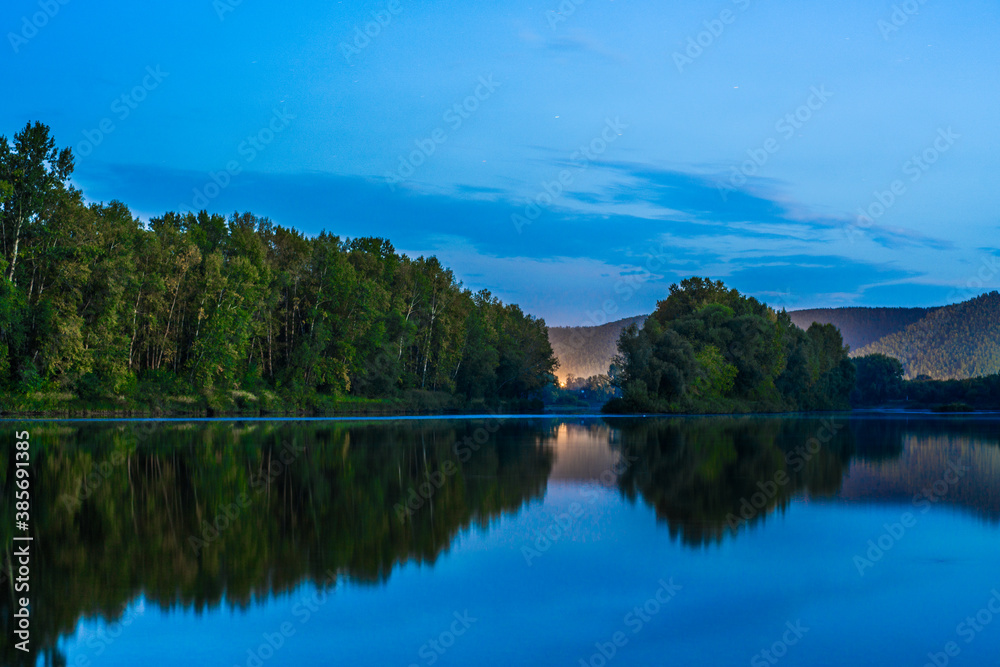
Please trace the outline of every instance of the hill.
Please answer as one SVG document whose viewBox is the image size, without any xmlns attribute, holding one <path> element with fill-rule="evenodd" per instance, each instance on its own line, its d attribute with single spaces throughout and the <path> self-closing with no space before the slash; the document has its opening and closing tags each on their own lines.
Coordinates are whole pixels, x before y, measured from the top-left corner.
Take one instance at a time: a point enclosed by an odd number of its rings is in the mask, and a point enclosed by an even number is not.
<svg viewBox="0 0 1000 667">
<path fill-rule="evenodd" d="M 937 379 L 962 379 L 990 375 L 1000 372 L 1000 293 L 995 291 L 962 303 L 936 309 L 923 318 L 898 331 L 855 351 L 852 356 L 880 353 L 899 359 L 903 365 L 905 377 L 909 379 L 922 375 Z"/>
<path fill-rule="evenodd" d="M 643 315 L 624 319 L 593 327 L 549 327 L 550 345 L 560 365 L 556 372 L 560 383 L 564 383 L 569 375 L 585 378 L 596 375 L 606 375 L 612 359 L 617 353 L 617 344 L 621 331 L 629 325 L 634 323 L 641 327 L 647 317 Z"/>
<path fill-rule="evenodd" d="M 549 327 L 549 337 L 551 346 L 560 363 L 557 373 L 560 382 L 565 382 L 568 375 L 584 378 L 607 373 L 612 359 L 617 353 L 617 342 L 621 331 L 631 323 L 643 324 L 647 316 L 637 316 L 594 327 Z M 794 324 L 805 331 L 813 323 L 832 324 L 840 330 L 844 341 L 852 350 L 856 350 L 901 330 L 925 317 L 936 309 L 912 308 L 849 307 L 845 308 L 813 309 L 793 311 L 788 313 Z"/>
<path fill-rule="evenodd" d="M 788 313 L 794 324 L 805 331 L 813 323 L 832 324 L 840 330 L 844 342 L 853 350 L 859 349 L 897 332 L 922 319 L 936 309 L 922 308 L 846 307 L 848 308 L 826 308 L 792 311 Z"/>
<path fill-rule="evenodd" d="M 838 328 L 853 357 L 882 352 L 902 361 L 907 379 L 925 375 L 935 379 L 959 379 L 1000 373 L 1000 295 L 994 292 L 963 303 L 935 308 L 901 308 L 859 307 L 799 310 L 788 312 L 793 324 L 806 331 L 812 323 L 831 324 Z M 556 371 L 561 382 L 568 376 L 585 377 L 607 373 L 611 361 L 617 352 L 617 340 L 622 330 L 631 323 L 643 324 L 647 316 L 638 316 L 595 327 L 555 327 L 549 329 L 549 340 L 561 367 Z"/>
</svg>

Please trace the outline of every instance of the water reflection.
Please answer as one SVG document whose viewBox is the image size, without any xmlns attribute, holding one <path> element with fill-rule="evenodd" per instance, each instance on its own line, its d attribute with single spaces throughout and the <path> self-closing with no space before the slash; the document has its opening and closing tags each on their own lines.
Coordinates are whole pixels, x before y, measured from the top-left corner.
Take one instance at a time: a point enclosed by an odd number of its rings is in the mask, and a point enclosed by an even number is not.
<svg viewBox="0 0 1000 667">
<path fill-rule="evenodd" d="M 635 460 L 621 477 L 620 487 L 628 499 L 642 498 L 683 544 L 698 546 L 722 540 L 726 535 L 766 519 L 769 514 L 786 509 L 791 499 L 800 495 L 852 502 L 927 503 L 958 508 L 994 524 L 1000 522 L 1000 432 L 996 421 L 937 418 L 850 418 L 842 416 L 821 419 L 803 418 L 730 418 L 626 420 L 619 423 L 621 448 Z M 958 483 L 946 483 L 958 472 Z"/>
<path fill-rule="evenodd" d="M 551 427 L 514 422 L 484 440 L 482 422 L 451 422 L 341 425 L 274 423 L 165 425 L 145 438 L 127 425 L 33 426 L 31 440 L 35 444 L 32 518 L 36 538 L 32 572 L 33 644 L 51 650 L 59 636 L 73 631 L 80 616 L 113 618 L 141 591 L 149 602 L 170 610 L 178 606 L 204 610 L 221 602 L 246 607 L 256 600 L 292 590 L 304 580 L 327 583 L 329 571 L 370 583 L 384 581 L 397 564 L 409 560 L 433 564 L 458 532 L 472 524 L 486 527 L 493 519 L 543 495 L 553 458 Z M 0 598 L 3 643 L 0 664 L 13 664 L 23 657 L 10 646 L 12 582 L 4 583 L 10 594 Z M 427 501 L 402 521 L 393 509 L 432 479 Z M 0 465 L 6 498 L 12 498 L 11 452 L 4 449 Z M 11 544 L 8 522 L 0 522 L 4 544 Z M 4 561 L 9 572 L 10 551 Z"/>
<path fill-rule="evenodd" d="M 922 505 L 927 502 L 971 513 L 992 526 L 1000 521 L 1000 423 L 984 420 L 968 421 L 955 419 L 897 420 L 889 421 L 870 419 L 851 424 L 861 446 L 845 477 L 839 498 L 848 501 L 889 502 Z"/>
<path fill-rule="evenodd" d="M 616 489 L 628 501 L 647 504 L 682 546 L 713 545 L 788 508 L 793 498 L 804 496 L 845 503 L 906 503 L 940 479 L 951 465 L 968 471 L 939 501 L 995 523 L 1000 517 L 1000 457 L 996 422 L 947 419 L 851 419 L 843 416 L 826 418 L 575 419 L 480 420 L 350 423 L 306 422 L 162 423 L 150 432 L 122 422 L 31 424 L 34 469 L 32 517 L 36 540 L 32 574 L 33 646 L 42 647 L 49 664 L 61 664 L 56 640 L 74 631 L 81 617 L 119 618 L 123 607 L 139 595 L 158 608 L 206 610 L 222 604 L 244 608 L 308 581 L 325 586 L 333 576 L 382 585 L 402 562 L 435 563 L 464 529 L 497 530 L 496 520 L 546 496 L 547 484 L 600 484 Z M 23 657 L 10 646 L 12 582 L 3 581 L 8 594 L 0 597 L 0 663 L 15 664 Z M 0 479 L 7 508 L 13 496 L 11 450 L 0 450 Z M 11 526 L 0 521 L 0 536 L 9 546 Z M 12 555 L 3 556 L 6 571 Z"/>
<path fill-rule="evenodd" d="M 640 497 L 655 509 L 658 518 L 666 523 L 672 535 L 686 544 L 696 546 L 721 540 L 727 532 L 761 521 L 776 510 L 784 510 L 793 496 L 803 491 L 816 496 L 828 496 L 837 492 L 855 444 L 854 434 L 843 420 L 728 418 L 636 420 L 621 424 L 622 446 L 632 462 L 621 477 L 620 488 L 629 499 Z"/>
</svg>

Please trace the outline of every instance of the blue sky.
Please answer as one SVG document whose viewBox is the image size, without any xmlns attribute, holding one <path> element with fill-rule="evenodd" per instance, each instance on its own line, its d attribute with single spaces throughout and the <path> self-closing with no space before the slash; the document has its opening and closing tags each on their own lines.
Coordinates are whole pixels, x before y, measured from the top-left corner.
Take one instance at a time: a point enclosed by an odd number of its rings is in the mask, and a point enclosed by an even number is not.
<svg viewBox="0 0 1000 667">
<path fill-rule="evenodd" d="M 59 145 L 73 147 L 79 157 L 75 181 L 90 200 L 121 199 L 143 220 L 170 210 L 250 211 L 313 235 L 323 229 L 345 236 L 382 235 L 410 255 L 435 254 L 471 289 L 487 288 L 555 325 L 585 324 L 650 312 L 673 281 L 706 274 L 786 309 L 846 305 L 936 305 L 998 287 L 997 241 L 1000 224 L 998 89 L 1000 6 L 984 1 L 818 2 L 565 0 L 489 2 L 299 2 L 287 7 L 253 0 L 93 3 L 76 0 L 9 0 L 0 11 L 0 66 L 7 95 L 0 109 L 0 134 L 12 135 L 30 119 L 49 123 Z"/>
</svg>

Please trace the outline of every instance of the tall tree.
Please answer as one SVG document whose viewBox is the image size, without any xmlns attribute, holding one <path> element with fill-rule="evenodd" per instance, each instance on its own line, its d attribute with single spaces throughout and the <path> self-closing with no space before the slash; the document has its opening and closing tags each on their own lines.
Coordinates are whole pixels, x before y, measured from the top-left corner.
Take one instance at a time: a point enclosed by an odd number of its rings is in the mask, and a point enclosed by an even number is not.
<svg viewBox="0 0 1000 667">
<path fill-rule="evenodd" d="M 16 284 L 16 266 L 23 246 L 38 234 L 42 225 L 51 217 L 73 171 L 74 163 L 70 148 L 57 149 L 47 126 L 39 122 L 29 123 L 14 136 L 11 144 L 5 136 L 0 136 L 0 180 L 6 183 L 7 197 L 0 197 L 0 239 L 3 243 L 4 257 L 7 265 L 6 278 Z"/>
</svg>

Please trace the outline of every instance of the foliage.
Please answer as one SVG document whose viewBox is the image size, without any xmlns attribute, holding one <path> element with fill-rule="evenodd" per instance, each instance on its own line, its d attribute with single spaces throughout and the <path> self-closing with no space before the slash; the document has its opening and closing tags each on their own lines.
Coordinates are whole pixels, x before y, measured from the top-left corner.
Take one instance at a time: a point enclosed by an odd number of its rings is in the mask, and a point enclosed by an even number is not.
<svg viewBox="0 0 1000 667">
<path fill-rule="evenodd" d="M 692 421 L 677 417 L 664 419 L 632 419 L 614 420 L 620 434 L 616 445 L 635 462 L 626 468 L 617 483 L 624 496 L 633 502 L 641 498 L 668 527 L 671 535 L 686 545 L 698 547 L 721 542 L 724 537 L 765 520 L 768 515 L 786 508 L 794 495 L 806 492 L 814 496 L 830 496 L 838 492 L 856 444 L 853 431 L 816 418 L 786 419 L 751 417 L 708 417 Z M 805 445 L 811 440 L 818 445 L 812 451 Z"/>
<path fill-rule="evenodd" d="M 557 406 L 561 409 L 569 407 L 593 408 L 604 404 L 617 395 L 617 390 L 607 375 L 596 375 L 585 378 L 569 375 L 564 383 L 558 387 L 550 389 L 545 397 L 545 403 Z"/>
<path fill-rule="evenodd" d="M 903 380 L 903 366 L 899 360 L 882 354 L 871 354 L 853 360 L 857 369 L 857 385 L 851 397 L 852 404 L 858 407 L 899 407 L 934 410 L 943 412 L 977 410 L 1000 410 L 1000 374 L 956 380 L 932 380 L 927 374 L 912 380 Z"/>
<path fill-rule="evenodd" d="M 904 381 L 900 390 L 899 397 L 910 407 L 935 408 L 942 406 L 962 404 L 976 410 L 1000 410 L 1000 373 L 989 376 L 957 380 L 936 381 L 930 380 L 916 380 Z"/>
<path fill-rule="evenodd" d="M 847 398 L 854 385 L 854 368 L 835 326 L 814 324 L 805 332 L 795 326 L 785 312 L 778 313 L 756 300 L 708 279 L 690 278 L 670 287 L 670 296 L 661 302 L 641 330 L 634 325 L 623 330 L 619 342 L 619 354 L 612 365 L 613 381 L 622 390 L 622 398 L 610 401 L 606 409 L 612 412 L 725 412 L 823 410 L 847 408 Z"/>
<path fill-rule="evenodd" d="M 867 406 L 880 405 L 888 401 L 899 397 L 903 387 L 903 366 L 897 359 L 881 354 L 872 354 L 854 359 L 857 372 L 856 388 L 852 396 L 852 404 Z"/>
<path fill-rule="evenodd" d="M 806 330 L 813 324 L 831 324 L 839 330 L 844 342 L 852 350 L 851 357 L 880 353 L 902 360 L 905 378 L 915 379 L 922 374 L 931 379 L 963 378 L 988 375 L 1000 371 L 1000 342 L 1000 303 L 994 296 L 986 295 L 970 302 L 937 308 L 902 308 L 856 307 L 789 311 L 788 315 L 799 328 Z M 622 330 L 634 322 L 640 327 L 646 318 L 641 316 L 596 327 L 562 327 L 549 329 L 552 345 L 560 364 L 560 380 L 570 373 L 580 376 L 605 373 L 616 352 L 617 338 Z"/>
<path fill-rule="evenodd" d="M 397 253 L 389 241 L 378 238 L 346 239 L 324 232 L 313 238 L 245 212 L 229 216 L 168 212 L 144 225 L 120 202 L 86 205 L 67 180 L 73 169 L 71 152 L 56 150 L 45 126 L 35 122 L 9 141 L 0 137 L 0 191 L 4 277 L 0 279 L 0 395 L 7 410 L 101 409 L 203 412 L 297 410 L 329 410 L 354 400 L 373 399 L 454 409 L 476 402 L 487 405 L 530 405 L 553 380 L 554 361 L 545 322 L 501 302 L 486 290 L 473 294 L 433 257 L 412 258 Z"/>
</svg>

